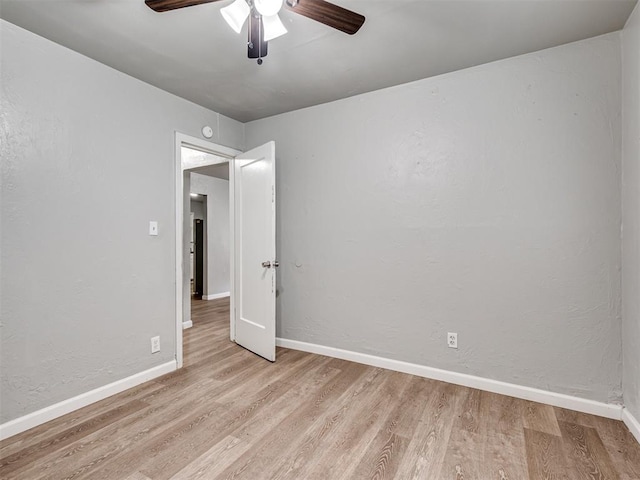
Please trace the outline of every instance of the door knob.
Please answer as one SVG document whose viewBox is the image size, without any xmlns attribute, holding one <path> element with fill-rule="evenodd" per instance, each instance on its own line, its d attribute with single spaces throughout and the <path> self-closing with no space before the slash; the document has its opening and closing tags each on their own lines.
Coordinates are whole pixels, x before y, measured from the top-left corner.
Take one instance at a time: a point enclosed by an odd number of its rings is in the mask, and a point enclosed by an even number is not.
<svg viewBox="0 0 640 480">
<path fill-rule="evenodd" d="M 279 263 L 278 261 L 274 261 L 272 264 L 272 267 L 276 268 L 279 267 Z"/>
<path fill-rule="evenodd" d="M 261 263 L 262 267 L 266 268 L 270 268 L 272 266 L 270 261 L 265 261 Z"/>
<path fill-rule="evenodd" d="M 262 267 L 267 268 L 275 268 L 279 267 L 279 262 L 277 261 L 269 262 L 271 261 L 265 261 L 261 263 Z"/>
</svg>

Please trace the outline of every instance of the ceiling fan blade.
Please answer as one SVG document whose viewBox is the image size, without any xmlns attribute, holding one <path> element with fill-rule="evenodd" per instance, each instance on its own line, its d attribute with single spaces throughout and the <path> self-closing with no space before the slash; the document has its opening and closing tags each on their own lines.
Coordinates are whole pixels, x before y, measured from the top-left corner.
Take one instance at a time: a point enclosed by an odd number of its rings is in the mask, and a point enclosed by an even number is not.
<svg viewBox="0 0 640 480">
<path fill-rule="evenodd" d="M 185 7 L 193 6 L 208 3 L 219 1 L 220 0 L 145 0 L 145 4 L 150 8 L 157 12 L 164 12 Z"/>
<path fill-rule="evenodd" d="M 287 0 L 283 3 L 287 9 L 346 33 L 352 35 L 358 31 L 365 21 L 365 17 L 359 14 L 323 0 Z"/>
</svg>

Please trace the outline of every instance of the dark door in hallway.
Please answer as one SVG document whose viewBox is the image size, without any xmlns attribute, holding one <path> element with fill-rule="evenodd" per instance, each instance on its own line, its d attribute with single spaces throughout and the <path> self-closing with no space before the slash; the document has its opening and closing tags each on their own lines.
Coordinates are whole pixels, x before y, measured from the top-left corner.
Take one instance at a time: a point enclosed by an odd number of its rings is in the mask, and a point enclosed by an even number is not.
<svg viewBox="0 0 640 480">
<path fill-rule="evenodd" d="M 202 298 L 204 287 L 204 277 L 203 273 L 204 265 L 204 222 L 200 219 L 196 219 L 194 222 L 194 280 L 194 297 L 200 299 Z"/>
</svg>

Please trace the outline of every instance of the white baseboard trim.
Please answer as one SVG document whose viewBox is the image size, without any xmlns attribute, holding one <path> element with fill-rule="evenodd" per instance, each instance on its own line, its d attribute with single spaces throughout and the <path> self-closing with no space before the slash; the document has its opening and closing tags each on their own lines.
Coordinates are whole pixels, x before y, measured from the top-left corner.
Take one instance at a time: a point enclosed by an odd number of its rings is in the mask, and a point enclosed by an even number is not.
<svg viewBox="0 0 640 480">
<path fill-rule="evenodd" d="M 228 297 L 230 296 L 230 292 L 221 292 L 223 293 L 219 293 L 208 295 L 203 295 L 202 298 L 204 300 L 213 300 Z"/>
<path fill-rule="evenodd" d="M 623 408 L 621 405 L 609 404 L 539 389 L 451 371 L 396 360 L 330 347 L 293 340 L 277 338 L 276 345 L 282 347 L 323 355 L 396 371 L 482 390 L 546 404 L 613 419 L 621 420 Z"/>
<path fill-rule="evenodd" d="M 190 328 L 194 325 L 193 324 L 192 320 L 187 320 L 189 321 L 183 322 L 182 327 L 183 325 L 183 330 L 185 330 Z"/>
<path fill-rule="evenodd" d="M 627 408 L 624 408 L 622 414 L 622 420 L 639 443 L 640 443 L 640 421 L 631 414 Z"/>
<path fill-rule="evenodd" d="M 177 369 L 176 360 L 157 366 L 87 392 L 23 416 L 0 425 L 0 441 L 64 415 L 123 391 L 173 371 Z"/>
</svg>

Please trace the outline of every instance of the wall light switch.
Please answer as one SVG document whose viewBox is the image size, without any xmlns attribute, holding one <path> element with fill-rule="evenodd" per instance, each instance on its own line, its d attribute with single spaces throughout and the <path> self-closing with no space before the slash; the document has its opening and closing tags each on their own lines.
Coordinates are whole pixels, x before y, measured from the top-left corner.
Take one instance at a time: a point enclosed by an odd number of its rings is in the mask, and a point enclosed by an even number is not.
<svg viewBox="0 0 640 480">
<path fill-rule="evenodd" d="M 157 236 L 158 234 L 158 222 L 156 221 L 150 221 L 149 224 L 149 235 L 153 236 Z"/>
</svg>

